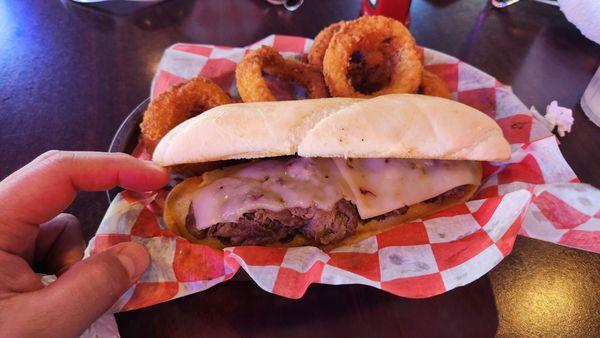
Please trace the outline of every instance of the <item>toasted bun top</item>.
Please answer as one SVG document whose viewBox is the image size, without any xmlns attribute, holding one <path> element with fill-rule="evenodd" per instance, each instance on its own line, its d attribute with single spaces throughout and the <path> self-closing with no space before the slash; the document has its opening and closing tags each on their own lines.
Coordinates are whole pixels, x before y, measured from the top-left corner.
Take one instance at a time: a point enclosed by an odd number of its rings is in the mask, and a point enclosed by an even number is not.
<svg viewBox="0 0 600 338">
<path fill-rule="evenodd" d="M 306 157 L 325 157 L 451 159 L 490 161 L 502 161 L 510 158 L 510 147 L 495 121 L 480 111 L 458 102 L 436 97 L 411 94 L 392 94 L 369 99 L 334 98 L 307 100 L 233 104 L 216 107 L 184 122 L 169 132 L 159 143 L 153 155 L 153 160 L 164 166 L 232 159 L 258 158 L 297 154 Z"/>
</svg>

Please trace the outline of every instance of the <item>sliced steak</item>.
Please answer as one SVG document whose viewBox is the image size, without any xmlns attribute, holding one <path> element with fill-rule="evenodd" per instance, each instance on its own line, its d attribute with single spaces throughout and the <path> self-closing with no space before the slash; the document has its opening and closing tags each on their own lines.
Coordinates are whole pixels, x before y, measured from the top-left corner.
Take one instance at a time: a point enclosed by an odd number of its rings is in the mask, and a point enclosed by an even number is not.
<svg viewBox="0 0 600 338">
<path fill-rule="evenodd" d="M 246 213 L 235 222 L 226 222 L 215 224 L 209 228 L 208 235 L 217 238 L 227 245 L 257 245 L 268 244 L 280 241 L 284 241 L 292 239 L 296 232 L 297 228 L 301 227 L 304 223 L 302 219 L 292 216 L 289 210 L 284 210 L 276 212 L 260 209 L 253 212 Z"/>
<path fill-rule="evenodd" d="M 195 226 L 194 212 L 191 204 L 186 220 L 186 227 L 191 234 L 200 239 L 208 236 L 217 238 L 226 245 L 262 245 L 290 241 L 297 234 L 301 234 L 310 239 L 315 243 L 321 245 L 333 244 L 353 234 L 361 221 L 355 205 L 350 201 L 343 199 L 335 203 L 333 210 L 323 210 L 313 206 L 306 208 L 295 208 L 285 209 L 277 212 L 264 209 L 261 209 L 246 213 L 235 222 L 225 222 L 214 224 L 209 229 L 198 230 Z M 468 190 L 468 185 L 462 185 L 425 201 L 425 203 L 440 203 L 449 198 L 462 198 Z M 405 214 L 408 210 L 409 206 L 405 206 L 368 220 L 382 220 L 389 217 Z"/>
<path fill-rule="evenodd" d="M 298 233 L 302 234 L 316 243 L 324 245 L 337 242 L 355 232 L 357 226 L 360 219 L 355 205 L 346 200 L 339 200 L 331 210 L 322 210 L 314 206 L 307 208 L 293 208 L 275 212 L 270 210 L 262 209 L 246 213 L 235 222 L 224 222 L 216 224 L 205 230 L 196 230 L 195 225 L 192 207 L 186 220 L 186 226 L 190 233 L 201 238 L 208 236 L 217 238 L 226 245 L 261 245 L 289 241 Z"/>
<path fill-rule="evenodd" d="M 339 200 L 331 211 L 326 211 L 315 208 L 309 208 L 305 209 L 299 208 L 294 208 L 290 209 L 291 213 L 297 217 L 303 219 L 305 224 L 300 228 L 300 232 L 306 237 L 312 239 L 316 242 L 323 245 L 334 243 L 343 239 L 354 233 L 358 225 L 360 218 L 354 204 L 346 200 Z"/>
</svg>

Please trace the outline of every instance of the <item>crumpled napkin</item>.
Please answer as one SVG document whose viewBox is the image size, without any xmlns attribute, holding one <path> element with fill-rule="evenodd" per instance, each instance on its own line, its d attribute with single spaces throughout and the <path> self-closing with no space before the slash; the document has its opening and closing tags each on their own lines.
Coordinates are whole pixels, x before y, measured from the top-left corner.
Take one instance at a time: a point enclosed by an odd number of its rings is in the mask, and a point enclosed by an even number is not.
<svg viewBox="0 0 600 338">
<path fill-rule="evenodd" d="M 555 99 L 546 108 L 546 115 L 541 115 L 533 105 L 530 110 L 536 119 L 541 123 L 549 130 L 551 131 L 555 128 L 557 128 L 557 132 L 561 138 L 562 137 L 566 136 L 566 132 L 571 132 L 572 125 L 574 124 L 574 119 L 572 115 L 572 110 L 565 107 L 560 107 Z"/>
</svg>

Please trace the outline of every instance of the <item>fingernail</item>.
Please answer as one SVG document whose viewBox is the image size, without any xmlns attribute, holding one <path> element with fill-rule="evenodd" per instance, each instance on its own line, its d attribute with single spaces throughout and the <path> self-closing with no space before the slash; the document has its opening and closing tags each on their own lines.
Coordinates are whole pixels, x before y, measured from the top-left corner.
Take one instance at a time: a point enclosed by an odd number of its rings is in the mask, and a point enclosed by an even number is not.
<svg viewBox="0 0 600 338">
<path fill-rule="evenodd" d="M 144 160 L 146 166 L 162 173 L 167 173 L 167 172 L 166 168 L 163 167 L 156 163 L 152 161 L 146 160 Z"/>
<path fill-rule="evenodd" d="M 117 257 L 118 259 L 126 270 L 129 276 L 131 281 L 135 281 L 143 274 L 147 267 L 149 263 L 149 257 L 145 247 L 139 244 L 133 242 L 124 244 L 121 249 L 117 253 Z"/>
</svg>

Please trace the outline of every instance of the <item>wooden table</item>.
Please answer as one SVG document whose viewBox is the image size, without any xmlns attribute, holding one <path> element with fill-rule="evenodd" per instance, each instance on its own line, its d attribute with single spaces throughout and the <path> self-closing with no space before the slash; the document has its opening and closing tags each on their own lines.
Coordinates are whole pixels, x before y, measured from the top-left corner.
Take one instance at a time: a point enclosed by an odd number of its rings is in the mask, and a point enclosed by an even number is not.
<svg viewBox="0 0 600 338">
<path fill-rule="evenodd" d="M 298 12 L 291 13 L 260 0 L 200 1 L 174 0 L 126 14 L 116 15 L 63 1 L 0 1 L 0 177 L 4 177 L 47 149 L 105 150 L 121 121 L 136 105 L 148 96 L 151 79 L 163 50 L 175 41 L 244 46 L 272 33 L 312 36 L 329 23 L 359 15 L 360 1 L 307 0 Z M 149 308 L 116 315 L 122 336 L 166 337 L 195 336 L 314 336 L 473 336 L 592 336 L 600 331 L 600 256 L 525 238 L 518 238 L 513 253 L 488 275 L 469 285 L 429 299 L 419 300 L 402 299 L 365 286 L 312 286 L 303 299 L 295 301 L 268 294 L 250 282 L 227 282 L 204 292 Z M 576 122 L 572 133 L 560 140 L 564 155 L 582 181 L 600 186 L 600 130 L 584 117 L 578 103 L 583 91 L 600 62 L 600 47 L 581 36 L 555 7 L 525 1 L 504 10 L 491 9 L 485 1 L 428 0 L 413 2 L 411 30 L 420 44 L 453 55 L 493 75 L 512 87 L 524 102 L 541 110 L 553 99 L 574 110 Z M 87 239 L 92 236 L 108 204 L 104 193 L 81 194 L 69 210 L 81 219 Z"/>
</svg>

